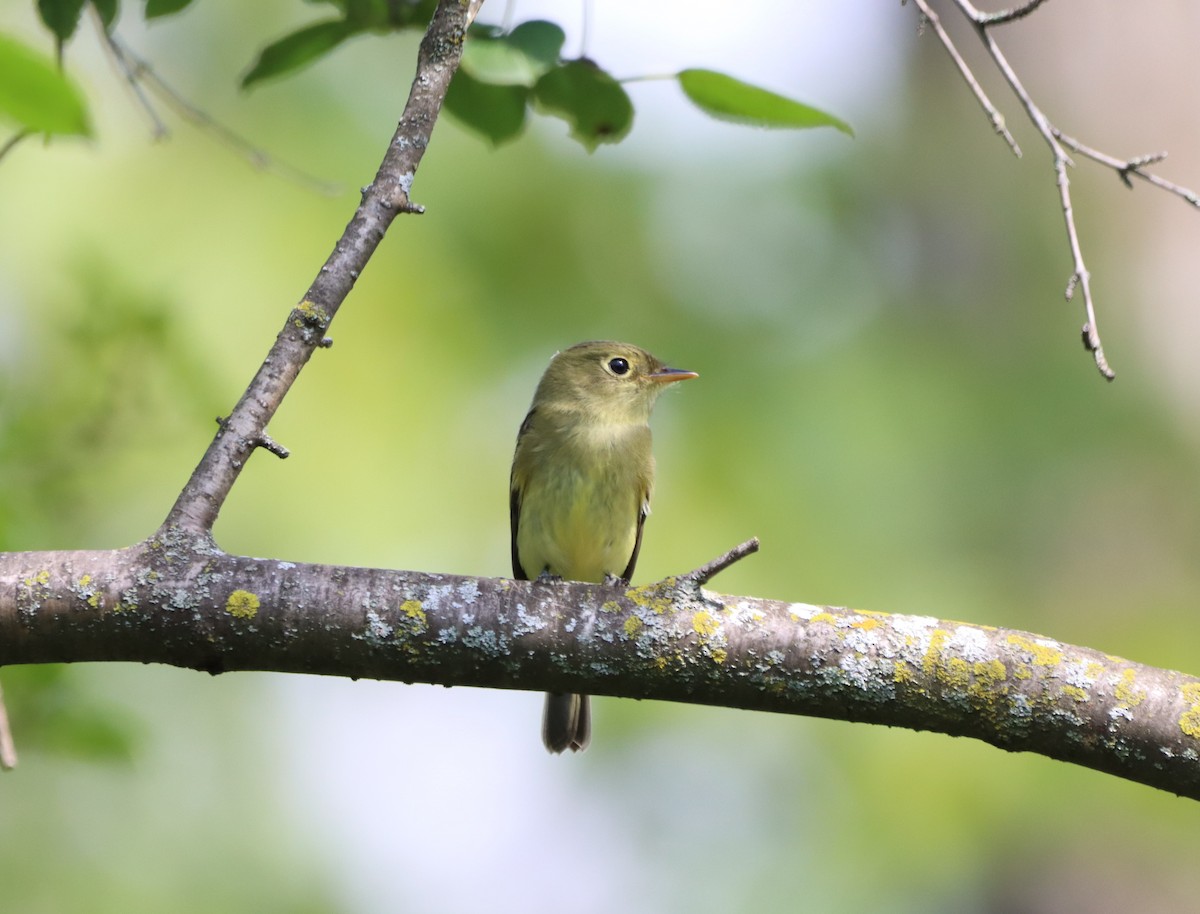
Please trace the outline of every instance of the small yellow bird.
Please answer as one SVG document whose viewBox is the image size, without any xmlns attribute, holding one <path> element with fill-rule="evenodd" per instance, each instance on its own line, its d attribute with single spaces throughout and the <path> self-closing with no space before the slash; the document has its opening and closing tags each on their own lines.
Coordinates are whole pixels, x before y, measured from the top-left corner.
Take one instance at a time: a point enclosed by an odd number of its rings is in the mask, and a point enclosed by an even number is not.
<svg viewBox="0 0 1200 914">
<path fill-rule="evenodd" d="M 598 584 L 611 574 L 629 582 L 638 557 L 645 518 L 649 514 L 655 468 L 648 422 L 655 400 L 669 383 L 697 377 L 695 372 L 670 368 L 649 353 L 633 345 L 606 341 L 580 343 L 556 354 L 541 378 L 517 439 L 510 480 L 511 549 L 514 579 L 527 580 L 545 575 Z M 542 737 L 548 751 L 583 750 L 590 740 L 590 713 L 587 695 L 549 693 L 546 698 Z"/>
</svg>

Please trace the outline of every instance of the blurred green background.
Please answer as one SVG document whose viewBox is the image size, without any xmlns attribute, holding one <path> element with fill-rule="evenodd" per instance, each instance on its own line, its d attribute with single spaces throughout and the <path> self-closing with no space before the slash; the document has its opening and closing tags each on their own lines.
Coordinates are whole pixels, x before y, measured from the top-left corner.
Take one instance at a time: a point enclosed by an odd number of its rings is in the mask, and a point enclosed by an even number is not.
<svg viewBox="0 0 1200 914">
<path fill-rule="evenodd" d="M 587 338 L 625 338 L 702 377 L 661 402 L 655 418 L 660 484 L 638 571 L 643 581 L 693 567 L 754 534 L 764 549 L 716 580 L 718 590 L 1020 627 L 1160 666 L 1200 673 L 1200 501 L 1194 257 L 1200 216 L 1144 186 L 1131 195 L 1110 174 L 1081 162 L 1072 187 L 1116 383 L 1104 384 L 1077 341 L 1082 309 L 1061 299 L 1070 264 L 1045 147 L 990 80 L 1027 154 L 1018 161 L 992 133 L 931 34 L 917 40 L 915 11 L 854 0 L 831 9 L 766 2 L 756 22 L 614 2 L 593 8 L 589 52 L 621 75 L 711 65 L 834 111 L 858 132 L 771 133 L 707 122 L 666 82 L 630 87 L 638 113 L 627 143 L 588 156 L 549 120 L 498 152 L 443 119 L 413 190 L 427 214 L 398 220 L 270 429 L 292 458 L 254 457 L 217 524 L 227 551 L 291 559 L 489 575 L 508 574 L 506 483 L 512 443 L 539 374 L 554 350 Z M 547 758 L 538 739 L 539 695 L 113 665 L 5 669 L 2 678 L 23 761 L 0 779 L 0 882 L 5 912 L 421 912 L 1042 911 L 1189 910 L 1200 887 L 1195 804 L 1093 772 L 937 735 L 696 707 L 599 699 L 594 746 L 581 758 Z M 235 80 L 264 42 L 314 18 L 314 7 L 280 1 L 234 6 L 206 3 L 148 30 L 127 13 L 120 31 L 183 93 L 272 153 L 346 189 L 333 198 L 256 170 L 206 135 L 176 121 L 170 142 L 153 144 L 145 119 L 88 34 L 68 50 L 97 120 L 94 142 L 23 143 L 0 167 L 0 549 L 109 548 L 144 539 L 156 526 L 345 223 L 391 132 L 410 78 L 415 38 L 362 38 L 303 74 L 240 97 Z M 1194 92 L 1196 13 L 1175 9 L 1141 21 L 1064 0 L 1002 34 L 1031 88 L 1067 131 L 1121 156 L 1170 145 L 1168 177 L 1200 185 L 1200 137 L 1176 91 Z M 28 3 L 0 10 L 0 29 L 43 42 Z M 576 10 L 554 14 L 579 46 Z M 537 4 L 516 4 L 518 20 L 545 13 Z"/>
</svg>

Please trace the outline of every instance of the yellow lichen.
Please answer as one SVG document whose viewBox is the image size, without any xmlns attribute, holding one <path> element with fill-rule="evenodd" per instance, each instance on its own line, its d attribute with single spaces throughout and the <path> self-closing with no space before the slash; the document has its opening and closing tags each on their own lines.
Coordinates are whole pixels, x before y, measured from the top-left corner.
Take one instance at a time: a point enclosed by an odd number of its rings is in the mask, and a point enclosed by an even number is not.
<svg viewBox="0 0 1200 914">
<path fill-rule="evenodd" d="M 1033 675 L 1031 667 L 1025 664 L 1016 664 L 1013 673 L 1014 679 L 1021 680 L 1026 680 L 1031 679 Z"/>
<path fill-rule="evenodd" d="M 693 629 L 702 636 L 707 637 L 712 635 L 717 631 L 719 624 L 715 618 L 708 611 L 701 610 L 694 615 L 692 621 Z"/>
<path fill-rule="evenodd" d="M 960 689 L 968 687 L 970 683 L 970 668 L 967 662 L 960 658 L 952 657 L 946 663 L 939 677 L 941 679 L 952 687 Z"/>
<path fill-rule="evenodd" d="M 427 618 L 420 601 L 410 599 L 403 602 L 399 607 L 400 611 L 410 619 L 418 623 L 419 627 L 423 629 L 427 626 Z"/>
<path fill-rule="evenodd" d="M 24 586 L 31 588 L 36 585 L 47 586 L 50 580 L 50 572 L 46 568 L 37 572 L 34 576 L 23 579 Z"/>
<path fill-rule="evenodd" d="M 1064 684 L 1061 688 L 1063 693 L 1077 702 L 1085 702 L 1088 698 L 1087 692 L 1083 688 L 1074 685 Z"/>
<path fill-rule="evenodd" d="M 1051 667 L 1056 665 L 1062 661 L 1063 657 L 1062 651 L 1044 644 L 1040 644 L 1024 636 L 1014 634 L 1008 636 L 1007 642 L 1031 654 L 1033 658 L 1033 662 L 1035 666 Z"/>
<path fill-rule="evenodd" d="M 617 612 L 621 611 L 621 605 L 616 601 L 609 600 L 602 604 L 600 608 L 602 612 Z"/>
<path fill-rule="evenodd" d="M 296 322 L 296 327 L 301 327 L 305 323 L 316 325 L 323 327 L 328 325 L 331 319 L 328 312 L 323 308 L 309 300 L 305 299 L 297 305 L 295 310 L 302 318 Z"/>
<path fill-rule="evenodd" d="M 1135 671 L 1130 667 L 1122 671 L 1121 678 L 1114 688 L 1114 693 L 1116 700 L 1127 708 L 1134 708 L 1143 702 L 1147 696 L 1147 692 L 1142 689 L 1135 688 Z"/>
<path fill-rule="evenodd" d="M 911 681 L 916 677 L 911 667 L 904 660 L 896 660 L 894 663 L 894 671 L 893 678 L 896 683 L 906 683 Z"/>
<path fill-rule="evenodd" d="M 941 652 L 943 647 L 948 638 L 948 633 L 942 629 L 935 629 L 931 633 L 929 646 L 926 651 L 922 661 L 922 671 L 927 678 L 934 678 L 942 661 Z"/>
<path fill-rule="evenodd" d="M 225 607 L 226 611 L 237 619 L 251 619 L 255 617 L 260 605 L 259 597 L 253 593 L 245 590 L 236 590 L 230 594 Z"/>
<path fill-rule="evenodd" d="M 828 612 L 821 612 L 815 614 L 808 619 L 809 623 L 824 622 L 831 625 L 835 624 L 837 620 L 835 616 Z"/>
<path fill-rule="evenodd" d="M 881 624 L 878 619 L 870 618 L 863 618 L 855 621 L 851 623 L 851 627 L 863 630 L 870 630 L 876 628 Z"/>
<path fill-rule="evenodd" d="M 1005 689 L 1002 684 L 1007 680 L 1007 670 L 1001 661 L 995 659 L 988 661 L 977 661 L 971 666 L 973 680 L 966 691 L 974 703 L 978 705 L 986 705 L 993 702 L 1001 695 L 1005 694 Z"/>
<path fill-rule="evenodd" d="M 721 648 L 716 648 L 711 651 L 712 658 L 716 663 L 721 664 L 726 662 L 728 655 L 726 650 Z"/>
<path fill-rule="evenodd" d="M 634 587 L 626 591 L 626 596 L 636 605 L 643 608 L 649 609 L 657 614 L 663 614 L 669 611 L 672 607 L 671 599 L 663 595 L 653 587 Z"/>
<path fill-rule="evenodd" d="M 626 636 L 633 637 L 643 628 L 644 624 L 641 619 L 631 614 L 625 621 L 623 626 Z"/>
<path fill-rule="evenodd" d="M 659 656 L 654 658 L 654 662 L 657 669 L 661 671 L 666 670 L 668 663 L 667 659 L 663 656 Z"/>
<path fill-rule="evenodd" d="M 1183 685 L 1181 690 L 1185 701 L 1190 702 L 1190 706 L 1181 717 L 1179 722 L 1182 732 L 1194 738 L 1200 739 L 1200 683 L 1193 682 Z"/>
</svg>

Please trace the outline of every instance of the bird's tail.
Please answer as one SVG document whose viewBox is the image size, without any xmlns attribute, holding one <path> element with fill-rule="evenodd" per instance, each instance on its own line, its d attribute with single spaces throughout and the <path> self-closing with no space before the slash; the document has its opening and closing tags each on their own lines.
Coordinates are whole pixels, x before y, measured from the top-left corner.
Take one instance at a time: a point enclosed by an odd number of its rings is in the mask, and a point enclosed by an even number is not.
<svg viewBox="0 0 1200 914">
<path fill-rule="evenodd" d="M 581 751 L 589 745 L 591 733 L 590 720 L 590 704 L 588 695 L 564 693 L 547 693 L 545 702 L 542 733 L 545 746 L 551 753 L 560 753 L 566 750 Z"/>
</svg>

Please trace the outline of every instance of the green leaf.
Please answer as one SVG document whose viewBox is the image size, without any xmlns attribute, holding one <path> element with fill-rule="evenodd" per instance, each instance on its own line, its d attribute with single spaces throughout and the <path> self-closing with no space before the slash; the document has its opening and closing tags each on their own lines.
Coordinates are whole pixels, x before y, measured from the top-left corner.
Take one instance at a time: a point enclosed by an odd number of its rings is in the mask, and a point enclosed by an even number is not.
<svg viewBox="0 0 1200 914">
<path fill-rule="evenodd" d="M 407 28 L 427 26 L 436 6 L 436 0 L 304 0 L 312 5 L 323 4 L 334 6 L 346 21 L 358 26 L 363 30 L 395 31 Z"/>
<path fill-rule="evenodd" d="M 494 146 L 516 137 L 523 128 L 529 91 L 526 87 L 518 85 L 496 85 L 477 80 L 461 68 L 454 76 L 445 99 L 445 110 L 466 126 L 482 135 Z"/>
<path fill-rule="evenodd" d="M 547 21 L 535 20 L 523 23 L 507 35 L 491 36 L 470 35 L 464 47 L 462 68 L 480 81 L 501 85 L 520 85 L 531 87 L 557 63 L 566 36 L 559 26 Z"/>
<path fill-rule="evenodd" d="M 90 133 L 85 102 L 82 93 L 70 79 L 58 69 L 52 61 L 16 40 L 0 34 L 0 118 L 14 122 L 23 130 L 50 134 L 83 135 Z"/>
<path fill-rule="evenodd" d="M 190 4 L 193 0 L 145 0 L 145 18 L 148 20 L 180 12 Z"/>
<path fill-rule="evenodd" d="M 111 30 L 119 11 L 119 4 L 118 0 L 91 0 L 93 8 L 96 10 L 101 20 L 106 31 Z"/>
<path fill-rule="evenodd" d="M 534 95 L 541 108 L 566 120 L 570 126 L 571 135 L 592 152 L 601 143 L 617 143 L 631 130 L 633 115 L 632 103 L 622 87 L 611 75 L 585 57 L 562 64 L 548 72 L 534 85 Z"/>
<path fill-rule="evenodd" d="M 71 38 L 78 25 L 86 0 L 37 0 L 38 13 L 43 23 L 56 37 L 61 54 L 61 46 Z"/>
<path fill-rule="evenodd" d="M 258 58 L 242 79 L 242 88 L 247 88 L 259 81 L 305 67 L 331 51 L 343 41 L 360 30 L 344 20 L 330 20 L 305 27 L 270 44 L 263 48 Z"/>
<path fill-rule="evenodd" d="M 847 123 L 828 113 L 726 75 L 706 69 L 686 69 L 677 74 L 681 88 L 692 102 L 713 117 L 764 127 L 805 128 L 830 126 L 853 137 L 853 130 Z"/>
</svg>

